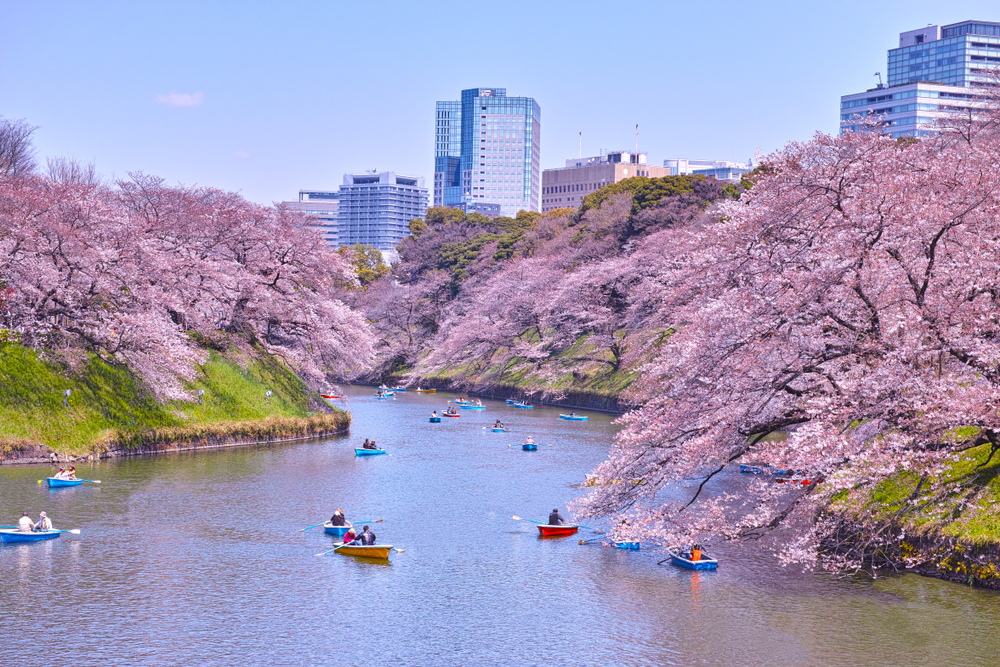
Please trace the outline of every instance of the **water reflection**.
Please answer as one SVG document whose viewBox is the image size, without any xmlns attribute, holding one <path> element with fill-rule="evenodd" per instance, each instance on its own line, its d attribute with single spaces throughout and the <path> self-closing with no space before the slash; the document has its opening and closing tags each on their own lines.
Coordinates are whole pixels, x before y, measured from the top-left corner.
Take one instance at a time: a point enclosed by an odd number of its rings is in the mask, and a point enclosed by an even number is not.
<svg viewBox="0 0 1000 667">
<path fill-rule="evenodd" d="M 33 645 L 39 630 L 59 642 L 61 661 L 105 665 L 330 665 L 377 660 L 406 665 L 886 665 L 994 664 L 1000 606 L 996 595 L 919 577 L 845 580 L 783 568 L 752 546 L 712 548 L 722 564 L 716 572 L 693 572 L 658 563 L 664 553 L 578 545 L 580 535 L 540 540 L 534 524 L 512 521 L 512 513 L 539 520 L 583 490 L 576 487 L 605 453 L 614 428 L 609 417 L 595 415 L 585 424 L 558 420 L 558 409 L 517 410 L 498 402 L 435 425 L 424 421 L 432 409 L 443 410 L 449 396 L 405 394 L 396 401 L 375 401 L 369 388 L 352 391 L 353 435 L 323 442 L 96 463 L 85 474 L 104 483 L 54 491 L 36 485 L 44 469 L 0 469 L 0 523 L 10 523 L 23 510 L 47 512 L 61 528 L 82 528 L 82 536 L 0 548 L 0 615 L 5 627 L 0 664 L 40 665 L 51 661 Z M 318 528 L 299 534 L 296 529 L 322 521 L 339 505 L 354 519 L 385 518 L 377 528 L 379 540 L 406 549 L 388 564 L 333 554 L 316 558 L 335 542 Z M 391 455 L 357 460 L 352 448 L 368 437 L 387 447 Z M 529 454 L 515 446 L 528 434 L 551 446 Z M 499 435 L 486 429 L 498 416 L 514 430 Z M 737 475 L 720 479 L 720 489 L 741 483 Z"/>
</svg>

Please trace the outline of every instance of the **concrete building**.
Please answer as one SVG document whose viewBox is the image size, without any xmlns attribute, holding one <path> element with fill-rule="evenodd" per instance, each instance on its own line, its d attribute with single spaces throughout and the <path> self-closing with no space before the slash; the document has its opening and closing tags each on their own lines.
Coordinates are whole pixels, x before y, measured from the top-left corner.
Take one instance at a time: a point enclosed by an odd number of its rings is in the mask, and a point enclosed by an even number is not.
<svg viewBox="0 0 1000 667">
<path fill-rule="evenodd" d="M 980 93 L 975 86 L 988 82 L 992 70 L 1000 65 L 1000 23 L 970 20 L 943 26 L 933 25 L 899 34 L 899 47 L 888 51 L 887 82 L 864 92 L 841 96 L 840 132 L 869 128 L 864 120 L 873 116 L 884 131 L 894 136 L 923 136 L 933 131 L 935 121 L 951 112 L 975 107 Z"/>
<path fill-rule="evenodd" d="M 504 88 L 477 88 L 462 91 L 460 101 L 436 102 L 435 173 L 433 191 L 433 205 L 458 208 L 466 212 L 478 211 L 491 215 L 514 216 L 520 210 L 539 211 L 540 139 L 540 107 L 534 99 L 523 97 L 508 97 Z"/>
<path fill-rule="evenodd" d="M 338 199 L 339 193 L 334 191 L 316 190 L 300 190 L 298 201 L 283 202 L 288 209 L 298 211 L 313 216 L 316 221 L 312 226 L 318 230 L 330 246 L 335 248 L 339 246 L 337 227 Z"/>
<path fill-rule="evenodd" d="M 362 174 L 345 174 L 338 193 L 337 232 L 340 245 L 366 244 L 381 250 L 391 250 L 405 237 L 409 235 L 409 220 L 425 217 L 428 204 L 428 192 L 424 185 L 423 177 L 401 175 L 391 171 L 377 173 L 373 170 Z"/>
<path fill-rule="evenodd" d="M 669 175 L 669 169 L 647 165 L 647 154 L 622 151 L 612 151 L 598 156 L 566 160 L 566 167 L 545 170 L 542 175 L 542 196 L 541 209 L 543 213 L 559 208 L 567 207 L 578 208 L 586 195 L 607 185 L 635 176 L 658 177 Z"/>
<path fill-rule="evenodd" d="M 664 159 L 664 166 L 670 170 L 670 175 L 689 175 L 698 174 L 724 181 L 735 183 L 739 182 L 741 178 L 753 168 L 751 162 L 743 163 L 720 160 L 708 160 L 681 158 Z"/>
</svg>

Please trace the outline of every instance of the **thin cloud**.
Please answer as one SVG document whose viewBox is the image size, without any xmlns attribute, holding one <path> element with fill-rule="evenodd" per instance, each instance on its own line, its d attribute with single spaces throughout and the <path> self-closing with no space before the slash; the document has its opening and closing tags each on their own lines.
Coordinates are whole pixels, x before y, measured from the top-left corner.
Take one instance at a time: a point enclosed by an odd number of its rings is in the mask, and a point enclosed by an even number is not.
<svg viewBox="0 0 1000 667">
<path fill-rule="evenodd" d="M 189 107 L 200 106 L 203 102 L 203 93 L 200 91 L 193 93 L 185 93 L 171 92 L 168 94 L 160 94 L 156 96 L 155 101 L 160 104 L 176 107 Z"/>
</svg>

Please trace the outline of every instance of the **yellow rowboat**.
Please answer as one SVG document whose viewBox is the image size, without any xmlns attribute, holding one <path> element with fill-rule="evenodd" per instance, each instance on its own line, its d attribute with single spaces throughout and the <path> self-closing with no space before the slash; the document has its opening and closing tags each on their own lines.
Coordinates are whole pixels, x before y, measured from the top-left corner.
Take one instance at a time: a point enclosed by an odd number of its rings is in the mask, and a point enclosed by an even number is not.
<svg viewBox="0 0 1000 667">
<path fill-rule="evenodd" d="M 416 391 L 419 393 L 436 393 L 436 389 L 424 389 L 418 388 Z"/>
<path fill-rule="evenodd" d="M 374 545 L 370 546 L 358 545 L 349 545 L 345 546 L 340 546 L 336 548 L 336 553 L 347 555 L 388 560 L 389 554 L 393 548 L 393 545 Z"/>
</svg>

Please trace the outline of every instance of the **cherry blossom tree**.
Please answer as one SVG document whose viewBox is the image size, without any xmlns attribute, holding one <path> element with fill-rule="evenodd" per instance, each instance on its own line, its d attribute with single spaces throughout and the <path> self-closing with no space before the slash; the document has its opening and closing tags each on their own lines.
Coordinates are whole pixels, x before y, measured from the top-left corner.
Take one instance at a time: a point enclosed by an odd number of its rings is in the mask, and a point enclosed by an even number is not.
<svg viewBox="0 0 1000 667">
<path fill-rule="evenodd" d="M 585 516 L 629 516 L 632 531 L 667 544 L 718 536 L 733 538 L 757 537 L 788 526 L 786 557 L 811 563 L 840 524 L 824 511 L 836 492 L 869 487 L 902 470 L 918 470 L 924 479 L 942 468 L 956 450 L 986 442 L 999 449 L 1000 349 L 1000 194 L 998 112 L 995 107 L 922 140 L 896 140 L 874 132 L 817 137 L 767 157 L 764 173 L 739 202 L 723 205 L 718 223 L 682 227 L 661 236 L 663 260 L 656 276 L 643 282 L 675 329 L 655 361 L 646 367 L 636 393 L 643 407 L 625 416 L 609 459 L 595 470 L 599 483 L 576 507 Z M 809 471 L 809 482 L 795 490 L 759 479 L 745 481 L 738 495 L 703 492 L 712 478 L 749 459 Z M 979 437 L 965 441 L 954 434 L 973 425 Z M 775 432 L 788 432 L 786 440 L 760 437 Z M 688 494 L 678 496 L 677 487 L 692 481 Z"/>
</svg>

